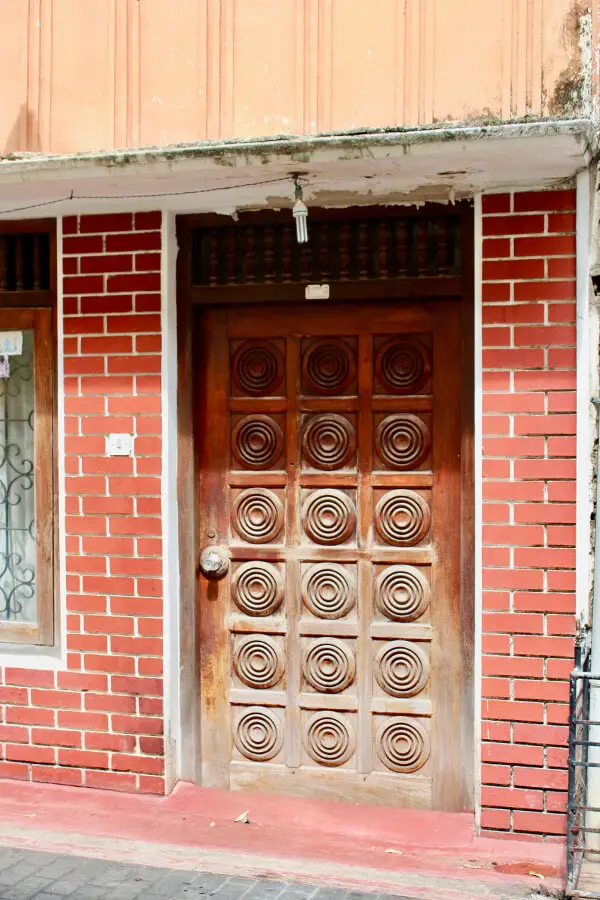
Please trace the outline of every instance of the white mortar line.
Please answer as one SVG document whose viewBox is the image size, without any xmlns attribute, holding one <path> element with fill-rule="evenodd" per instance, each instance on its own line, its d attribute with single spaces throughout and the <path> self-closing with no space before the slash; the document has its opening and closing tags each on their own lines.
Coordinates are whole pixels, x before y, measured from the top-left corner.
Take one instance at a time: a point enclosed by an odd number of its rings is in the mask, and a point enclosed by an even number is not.
<svg viewBox="0 0 600 900">
<path fill-rule="evenodd" d="M 482 646 L 482 459 L 483 452 L 482 443 L 482 194 L 476 194 L 474 198 L 474 395 L 474 595 L 474 661 L 473 670 L 474 692 L 474 799 L 476 831 L 480 830 L 481 820 L 481 767 L 482 759 L 481 744 L 482 662 L 481 658 Z"/>
<path fill-rule="evenodd" d="M 161 270 L 162 396 L 162 477 L 163 596 L 164 698 L 165 753 L 165 783 L 167 794 L 173 788 L 181 772 L 180 697 L 180 589 L 178 533 L 177 474 L 178 447 L 177 396 L 177 339 L 176 272 L 177 248 L 174 214 L 163 208 L 161 226 Z"/>
</svg>

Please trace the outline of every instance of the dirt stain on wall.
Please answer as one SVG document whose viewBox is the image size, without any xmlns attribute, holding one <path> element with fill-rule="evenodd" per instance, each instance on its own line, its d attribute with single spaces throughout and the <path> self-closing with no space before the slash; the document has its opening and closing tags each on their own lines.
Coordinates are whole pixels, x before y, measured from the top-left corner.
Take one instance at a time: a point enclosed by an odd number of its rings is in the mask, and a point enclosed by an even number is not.
<svg viewBox="0 0 600 900">
<path fill-rule="evenodd" d="M 584 0 L 578 0 L 570 10 L 565 18 L 563 26 L 562 41 L 569 55 L 569 62 L 559 75 L 552 95 L 548 104 L 549 115 L 565 117 L 585 115 L 589 113 L 588 107 L 591 101 L 591 82 L 587 74 L 591 69 L 592 33 L 592 14 Z"/>
</svg>

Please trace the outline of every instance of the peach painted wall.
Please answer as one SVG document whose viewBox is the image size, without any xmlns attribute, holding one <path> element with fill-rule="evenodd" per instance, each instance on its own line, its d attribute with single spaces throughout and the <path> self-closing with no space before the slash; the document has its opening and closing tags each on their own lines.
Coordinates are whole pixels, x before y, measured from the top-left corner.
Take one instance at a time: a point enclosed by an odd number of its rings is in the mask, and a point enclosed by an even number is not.
<svg viewBox="0 0 600 900">
<path fill-rule="evenodd" d="M 353 129 L 365 126 L 415 126 L 451 120 L 508 119 L 512 117 L 580 114 L 577 91 L 582 76 L 579 43 L 582 22 L 585 29 L 587 4 L 581 0 L 265 0 L 0 0 L 0 153 L 18 150 L 65 152 L 210 139 Z"/>
</svg>

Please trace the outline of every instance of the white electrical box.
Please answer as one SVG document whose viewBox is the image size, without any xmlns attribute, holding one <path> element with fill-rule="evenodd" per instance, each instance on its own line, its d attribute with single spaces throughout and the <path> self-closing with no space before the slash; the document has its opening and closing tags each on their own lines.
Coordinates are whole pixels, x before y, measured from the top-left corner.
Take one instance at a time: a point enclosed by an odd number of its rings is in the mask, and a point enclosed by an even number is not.
<svg viewBox="0 0 600 900">
<path fill-rule="evenodd" d="M 107 456 L 133 456 L 133 435 L 125 433 L 112 433 L 108 435 L 107 444 Z"/>
<path fill-rule="evenodd" d="M 330 296 L 330 284 L 308 284 L 305 289 L 305 298 L 308 300 L 327 300 Z"/>
</svg>

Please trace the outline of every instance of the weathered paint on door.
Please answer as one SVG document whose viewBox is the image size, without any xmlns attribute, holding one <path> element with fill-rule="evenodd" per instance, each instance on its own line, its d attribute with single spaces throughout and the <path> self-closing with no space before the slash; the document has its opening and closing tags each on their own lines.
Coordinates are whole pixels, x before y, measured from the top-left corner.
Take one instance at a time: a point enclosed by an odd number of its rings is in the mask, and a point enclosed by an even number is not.
<svg viewBox="0 0 600 900">
<path fill-rule="evenodd" d="M 196 400 L 199 477 L 200 549 L 214 544 L 228 551 L 231 570 L 219 581 L 199 574 L 202 783 L 207 786 L 250 789 L 424 808 L 460 809 L 460 336 L 458 303 L 450 300 L 378 304 L 221 307 L 200 313 L 197 334 L 198 383 Z"/>
</svg>

